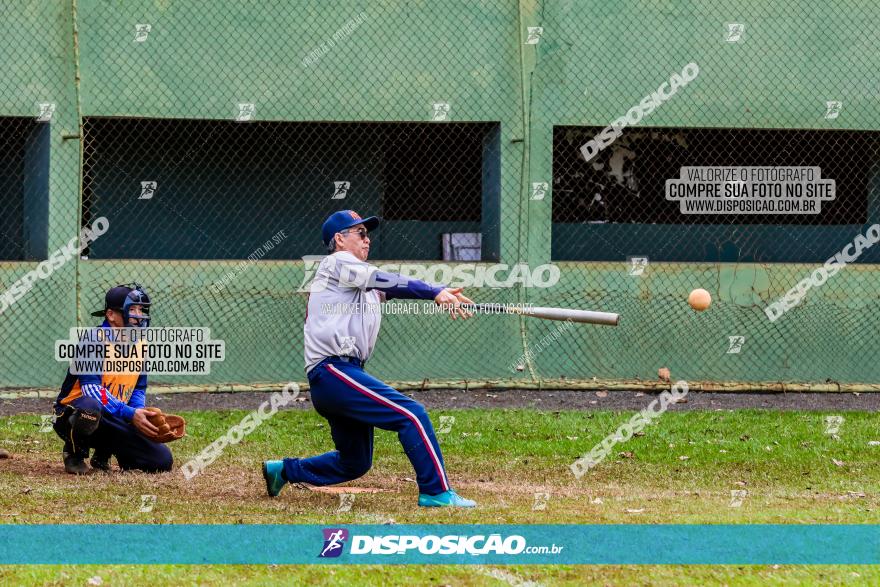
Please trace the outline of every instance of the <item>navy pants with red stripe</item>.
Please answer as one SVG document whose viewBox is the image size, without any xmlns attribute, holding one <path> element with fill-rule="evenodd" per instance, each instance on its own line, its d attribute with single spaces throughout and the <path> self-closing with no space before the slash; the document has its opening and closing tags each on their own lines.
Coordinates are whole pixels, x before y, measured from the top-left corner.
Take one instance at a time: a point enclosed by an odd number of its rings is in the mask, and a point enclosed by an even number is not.
<svg viewBox="0 0 880 587">
<path fill-rule="evenodd" d="M 422 405 L 365 372 L 357 362 L 350 362 L 337 358 L 327 358 L 309 372 L 311 399 L 316 411 L 328 421 L 336 450 L 309 458 L 284 458 L 284 477 L 290 482 L 304 482 L 319 486 L 337 484 L 355 479 L 365 474 L 372 465 L 374 427 L 395 432 L 415 470 L 420 493 L 435 495 L 450 489 L 440 449 L 430 420 L 425 409 Z"/>
</svg>

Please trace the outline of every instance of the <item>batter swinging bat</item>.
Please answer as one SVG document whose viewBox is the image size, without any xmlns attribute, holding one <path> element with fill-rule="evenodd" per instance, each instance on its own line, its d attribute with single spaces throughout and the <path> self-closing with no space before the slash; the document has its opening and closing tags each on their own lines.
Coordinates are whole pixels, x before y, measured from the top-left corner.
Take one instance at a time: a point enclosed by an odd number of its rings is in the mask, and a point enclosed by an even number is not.
<svg viewBox="0 0 880 587">
<path fill-rule="evenodd" d="M 463 308 L 478 312 L 517 314 L 550 320 L 569 321 L 592 324 L 617 326 L 620 318 L 618 314 L 614 313 L 547 307 L 513 307 L 500 304 L 462 304 Z"/>
</svg>

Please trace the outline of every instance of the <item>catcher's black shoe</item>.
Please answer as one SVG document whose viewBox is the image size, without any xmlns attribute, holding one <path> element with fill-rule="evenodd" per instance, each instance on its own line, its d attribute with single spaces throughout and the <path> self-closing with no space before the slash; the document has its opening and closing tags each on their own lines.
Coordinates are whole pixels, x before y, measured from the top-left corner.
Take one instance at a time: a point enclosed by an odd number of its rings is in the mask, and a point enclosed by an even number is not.
<svg viewBox="0 0 880 587">
<path fill-rule="evenodd" d="M 75 475 L 87 475 L 90 469 L 86 464 L 83 458 L 75 454 L 65 452 L 63 455 L 64 468 L 67 473 Z"/>
<path fill-rule="evenodd" d="M 92 468 L 105 472 L 109 472 L 111 468 L 110 460 L 112 456 L 112 453 L 103 449 L 95 449 L 94 453 L 89 462 Z"/>
</svg>

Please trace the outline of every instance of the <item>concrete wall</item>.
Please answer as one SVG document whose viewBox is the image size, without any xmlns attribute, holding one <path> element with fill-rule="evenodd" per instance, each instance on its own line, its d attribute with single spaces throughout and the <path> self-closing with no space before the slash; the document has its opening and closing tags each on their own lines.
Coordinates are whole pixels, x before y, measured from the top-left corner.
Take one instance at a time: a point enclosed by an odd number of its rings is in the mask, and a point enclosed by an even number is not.
<svg viewBox="0 0 880 587">
<path fill-rule="evenodd" d="M 448 102 L 452 121 L 499 122 L 499 169 L 498 210 L 483 230 L 498 230 L 500 260 L 538 265 L 551 259 L 551 193 L 542 200 L 529 200 L 530 182 L 551 180 L 553 125 L 606 125 L 688 61 L 698 61 L 702 76 L 685 100 L 669 102 L 651 116 L 650 126 L 868 129 L 880 128 L 869 72 L 878 70 L 880 58 L 862 24 L 880 16 L 877 4 L 830 2 L 812 9 L 809 16 L 792 17 L 791 5 L 739 1 L 724 9 L 690 2 L 480 0 L 335 2 L 331 11 L 325 2 L 117 2 L 80 0 L 76 19 L 67 5 L 28 1 L 0 22 L 0 37 L 9 56 L 0 89 L 0 116 L 35 116 L 37 102 L 57 102 L 49 138 L 48 252 L 58 248 L 79 230 L 82 139 L 79 124 L 86 117 L 232 119 L 240 102 L 254 102 L 261 121 L 430 121 L 433 102 Z M 563 282 L 550 290 L 478 289 L 471 292 L 479 301 L 524 302 L 619 311 L 625 317 L 618 329 L 579 326 L 539 352 L 523 372 L 509 372 L 508 365 L 558 325 L 489 315 L 463 324 L 438 317 L 388 316 L 371 368 L 377 375 L 391 380 L 535 378 L 655 378 L 658 366 L 671 366 L 674 376 L 715 381 L 811 381 L 880 382 L 875 349 L 863 337 L 877 328 L 880 274 L 872 264 L 848 270 L 776 324 L 768 322 L 761 309 L 811 271 L 812 266 L 739 264 L 653 264 L 649 279 L 633 280 L 622 257 L 619 263 L 561 263 Z M 226 341 L 229 359 L 206 378 L 164 378 L 166 382 L 248 383 L 302 378 L 301 344 L 304 297 L 294 292 L 302 278 L 302 262 L 267 260 L 250 267 L 219 294 L 209 287 L 239 263 L 221 260 L 171 261 L 73 260 L 0 315 L 0 386 L 57 386 L 65 368 L 51 360 L 52 342 L 101 304 L 104 289 L 119 282 L 142 281 L 155 296 L 157 323 L 211 326 Z M 717 299 L 711 311 L 697 316 L 682 302 L 693 287 L 707 287 Z M 637 242 L 643 227 L 601 226 L 583 234 L 599 247 L 612 229 Z M 747 17 L 748 43 L 723 44 L 724 22 Z M 2 262 L 0 268 L 2 290 L 37 265 L 33 262 Z M 197 230 L 186 236 L 196 248 L 227 237 L 228 227 L 200 236 Z M 834 121 L 822 119 L 825 99 L 843 100 L 846 116 Z M 240 245 L 256 247 L 274 232 L 272 222 L 265 222 Z M 118 215 L 109 230 L 138 231 L 137 216 Z M 729 355 L 725 345 L 732 334 L 748 337 L 742 354 Z M 539 44 L 525 45 L 527 26 L 545 27 Z M 157 239 L 184 238 L 157 225 L 146 227 Z M 803 227 L 803 238 L 825 240 L 828 230 Z M 134 42 L 137 23 L 152 25 L 146 42 Z M 842 239 L 837 233 L 820 247 L 831 256 Z M 414 239 L 421 226 L 400 226 Z M 321 52 L 314 65 L 302 61 Z"/>
</svg>

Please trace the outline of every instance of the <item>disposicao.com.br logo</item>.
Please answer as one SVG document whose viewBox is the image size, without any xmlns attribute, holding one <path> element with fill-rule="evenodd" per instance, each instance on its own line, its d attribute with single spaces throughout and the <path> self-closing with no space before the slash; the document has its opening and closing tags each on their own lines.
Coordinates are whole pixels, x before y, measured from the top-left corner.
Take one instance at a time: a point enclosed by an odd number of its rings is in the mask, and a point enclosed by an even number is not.
<svg viewBox="0 0 880 587">
<path fill-rule="evenodd" d="M 511 535 L 503 538 L 501 534 L 477 535 L 402 535 L 391 534 L 387 535 L 351 535 L 349 555 L 404 555 L 409 554 L 438 555 L 481 555 L 560 554 L 564 547 L 554 544 L 547 546 L 528 546 L 525 538 L 520 535 Z M 349 539 L 349 533 L 344 528 L 323 529 L 324 544 L 319 557 L 338 557 L 343 551 L 345 542 Z"/>
<path fill-rule="evenodd" d="M 342 554 L 344 545 L 349 536 L 348 529 L 332 528 L 322 530 L 324 537 L 323 547 L 319 555 L 320 558 L 333 558 L 338 557 Z"/>
</svg>

